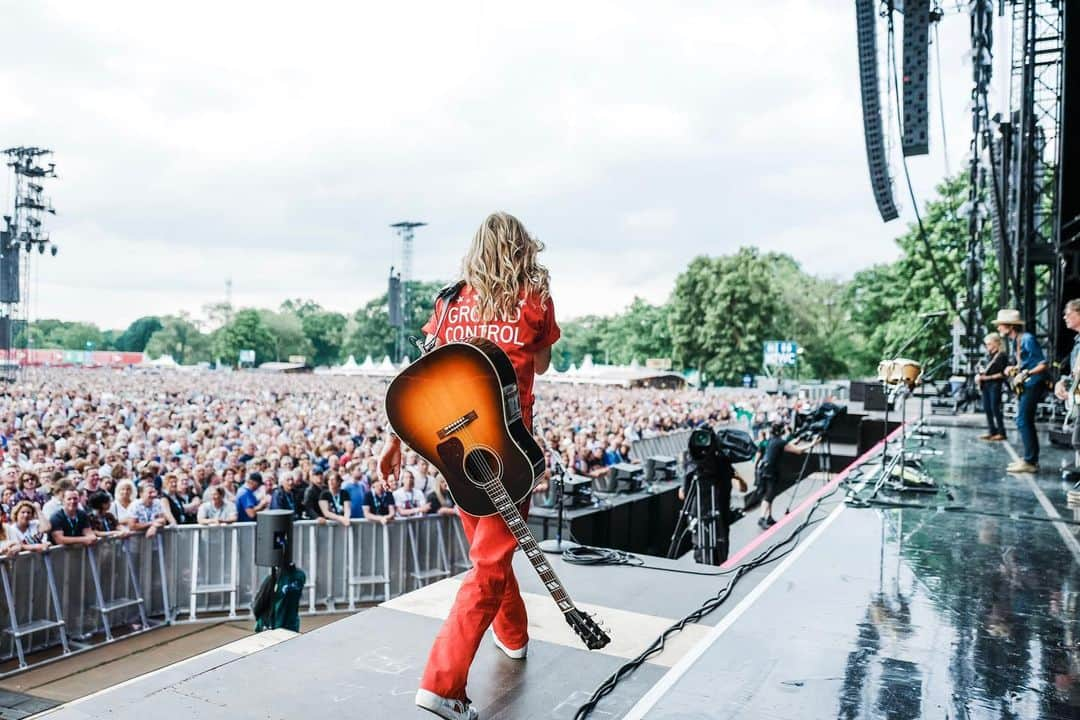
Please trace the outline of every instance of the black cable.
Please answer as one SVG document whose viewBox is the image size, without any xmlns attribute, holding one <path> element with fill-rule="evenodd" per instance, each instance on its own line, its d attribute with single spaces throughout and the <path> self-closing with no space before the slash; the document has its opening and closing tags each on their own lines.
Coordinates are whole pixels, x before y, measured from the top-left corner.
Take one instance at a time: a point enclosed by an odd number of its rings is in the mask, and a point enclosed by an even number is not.
<svg viewBox="0 0 1080 720">
<path fill-rule="evenodd" d="M 931 247 L 928 241 L 911 180 L 906 156 L 901 150 L 901 158 L 906 182 L 919 230 L 918 235 L 924 248 L 926 256 L 931 266 L 931 271 L 949 306 L 956 315 L 960 315 L 959 308 L 944 280 Z M 897 122 L 901 139 L 903 138 L 903 126 L 900 95 L 899 94 L 899 77 L 897 69 L 894 36 L 893 10 L 891 1 L 887 18 L 889 62 L 893 78 L 893 92 L 895 99 L 897 111 Z"/>
<path fill-rule="evenodd" d="M 683 568 L 669 567 L 648 564 L 640 557 L 628 552 L 612 549 L 587 546 L 582 546 L 575 548 L 569 548 L 563 551 L 562 557 L 564 561 L 570 564 L 587 565 L 622 565 L 632 567 L 638 567 L 682 574 L 705 576 L 719 576 L 731 573 L 734 569 L 719 571 L 700 571 Z"/>
<path fill-rule="evenodd" d="M 940 56 L 940 43 L 938 30 L 939 22 L 933 22 L 934 34 L 934 41 L 937 70 L 936 74 L 938 95 L 938 104 L 941 128 L 943 153 L 945 163 L 946 177 L 951 177 L 951 172 L 948 149 L 944 107 L 944 98 L 942 84 L 942 66 Z"/>
<path fill-rule="evenodd" d="M 579 707 L 573 720 L 582 720 L 590 715 L 602 699 L 614 691 L 619 682 L 632 673 L 652 657 L 662 652 L 669 637 L 682 631 L 687 625 L 697 622 L 713 612 L 726 602 L 741 578 L 755 569 L 782 559 L 793 551 L 803 531 L 823 519 L 812 519 L 815 512 L 826 499 L 837 493 L 838 487 L 818 498 L 808 511 L 805 520 L 794 528 L 787 538 L 761 552 L 750 561 L 736 566 L 727 571 L 734 574 L 725 587 L 695 610 L 670 626 L 640 654 L 620 667 L 612 674 L 594 691 L 589 700 Z"/>
</svg>

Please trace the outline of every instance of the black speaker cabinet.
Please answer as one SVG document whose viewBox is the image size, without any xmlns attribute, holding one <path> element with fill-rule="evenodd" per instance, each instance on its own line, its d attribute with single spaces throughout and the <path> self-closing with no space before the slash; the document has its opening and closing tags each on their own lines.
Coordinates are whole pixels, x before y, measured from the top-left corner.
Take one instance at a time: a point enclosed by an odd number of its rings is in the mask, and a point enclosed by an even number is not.
<svg viewBox="0 0 1080 720">
<path fill-rule="evenodd" d="M 869 411 L 878 411 L 893 410 L 892 404 L 889 401 L 888 395 L 889 389 L 883 383 L 867 383 L 865 390 L 864 410 Z"/>
<path fill-rule="evenodd" d="M 293 534 L 293 512 L 289 510 L 263 510 L 256 515 L 255 564 L 259 566 L 272 567 L 282 567 L 292 562 Z"/>
</svg>

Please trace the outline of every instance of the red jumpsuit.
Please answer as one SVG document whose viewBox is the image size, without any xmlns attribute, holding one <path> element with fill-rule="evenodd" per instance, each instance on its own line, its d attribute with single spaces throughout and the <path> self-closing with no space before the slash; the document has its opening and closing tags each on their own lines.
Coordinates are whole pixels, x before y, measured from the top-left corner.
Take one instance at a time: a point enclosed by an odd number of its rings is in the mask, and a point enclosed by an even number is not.
<svg viewBox="0 0 1080 720">
<path fill-rule="evenodd" d="M 513 650 L 524 646 L 528 640 L 526 611 L 512 567 L 512 558 L 518 542 L 499 515 L 478 518 L 458 510 L 468 542 L 473 569 L 466 575 L 449 615 L 434 641 L 420 687 L 445 698 L 465 699 L 468 670 L 485 633 L 491 624 L 502 643 Z M 467 285 L 451 304 L 438 335 L 440 344 L 478 336 L 489 338 L 506 351 L 517 372 L 523 419 L 531 431 L 532 423 L 534 355 L 557 341 L 560 336 L 551 299 L 542 304 L 531 296 L 519 301 L 518 308 L 507 321 L 481 321 L 476 310 L 474 292 Z M 442 308 L 441 300 L 423 331 L 434 335 Z M 520 506 L 523 517 L 527 515 L 529 500 Z"/>
</svg>

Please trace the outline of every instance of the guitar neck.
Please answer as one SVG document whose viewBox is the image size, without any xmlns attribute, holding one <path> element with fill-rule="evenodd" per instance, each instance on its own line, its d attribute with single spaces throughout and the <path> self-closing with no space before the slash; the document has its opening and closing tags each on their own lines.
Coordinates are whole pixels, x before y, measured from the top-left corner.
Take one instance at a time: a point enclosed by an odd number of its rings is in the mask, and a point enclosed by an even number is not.
<svg viewBox="0 0 1080 720">
<path fill-rule="evenodd" d="M 519 546 L 531 563 L 558 607 L 564 614 L 573 611 L 575 607 L 564 587 L 537 544 L 525 521 L 500 481 L 495 480 L 483 486 L 503 519 L 517 540 Z"/>
</svg>

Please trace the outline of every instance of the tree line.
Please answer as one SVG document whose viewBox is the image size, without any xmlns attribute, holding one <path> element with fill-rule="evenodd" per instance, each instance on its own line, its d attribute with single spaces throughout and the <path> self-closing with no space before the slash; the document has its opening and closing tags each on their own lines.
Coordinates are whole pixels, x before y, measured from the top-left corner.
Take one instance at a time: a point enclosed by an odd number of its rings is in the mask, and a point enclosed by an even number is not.
<svg viewBox="0 0 1080 720">
<path fill-rule="evenodd" d="M 968 234 L 967 219 L 957 212 L 969 193 L 966 176 L 943 180 L 924 212 L 924 238 L 913 225 L 897 238 L 899 259 L 860 271 L 847 281 L 808 274 L 791 256 L 744 247 L 729 255 L 695 257 L 677 277 L 669 299 L 658 305 L 636 297 L 624 311 L 610 315 L 589 315 L 562 322 L 562 338 L 553 349 L 553 363 L 561 371 L 591 355 L 594 361 L 621 365 L 653 358 L 669 358 L 676 370 L 697 371 L 706 382 L 736 384 L 745 373 L 760 374 L 765 340 L 795 340 L 802 350 L 797 371 L 802 378 L 856 377 L 874 373 L 878 362 L 918 330 L 919 314 L 945 309 L 962 302 L 967 279 L 963 268 Z M 324 308 L 311 299 L 288 299 L 276 309 L 242 308 L 220 303 L 203 307 L 206 322 L 186 314 L 141 317 L 124 330 L 102 330 L 90 323 L 37 320 L 15 339 L 18 346 L 45 347 L 145 352 L 152 357 L 168 354 L 181 363 L 214 362 L 236 365 L 240 350 L 255 350 L 256 364 L 302 354 L 312 366 L 335 364 L 350 355 L 360 358 L 393 355 L 398 331 L 389 322 L 386 292 L 347 315 Z M 432 297 L 444 283 L 412 281 L 405 288 L 412 300 L 406 323 L 406 336 L 417 336 L 432 311 Z M 923 362 L 946 358 L 950 337 L 949 320 L 942 320 L 917 338 L 905 355 Z M 997 290 L 995 254 L 989 251 L 983 273 L 987 281 L 985 316 L 992 317 Z"/>
</svg>

